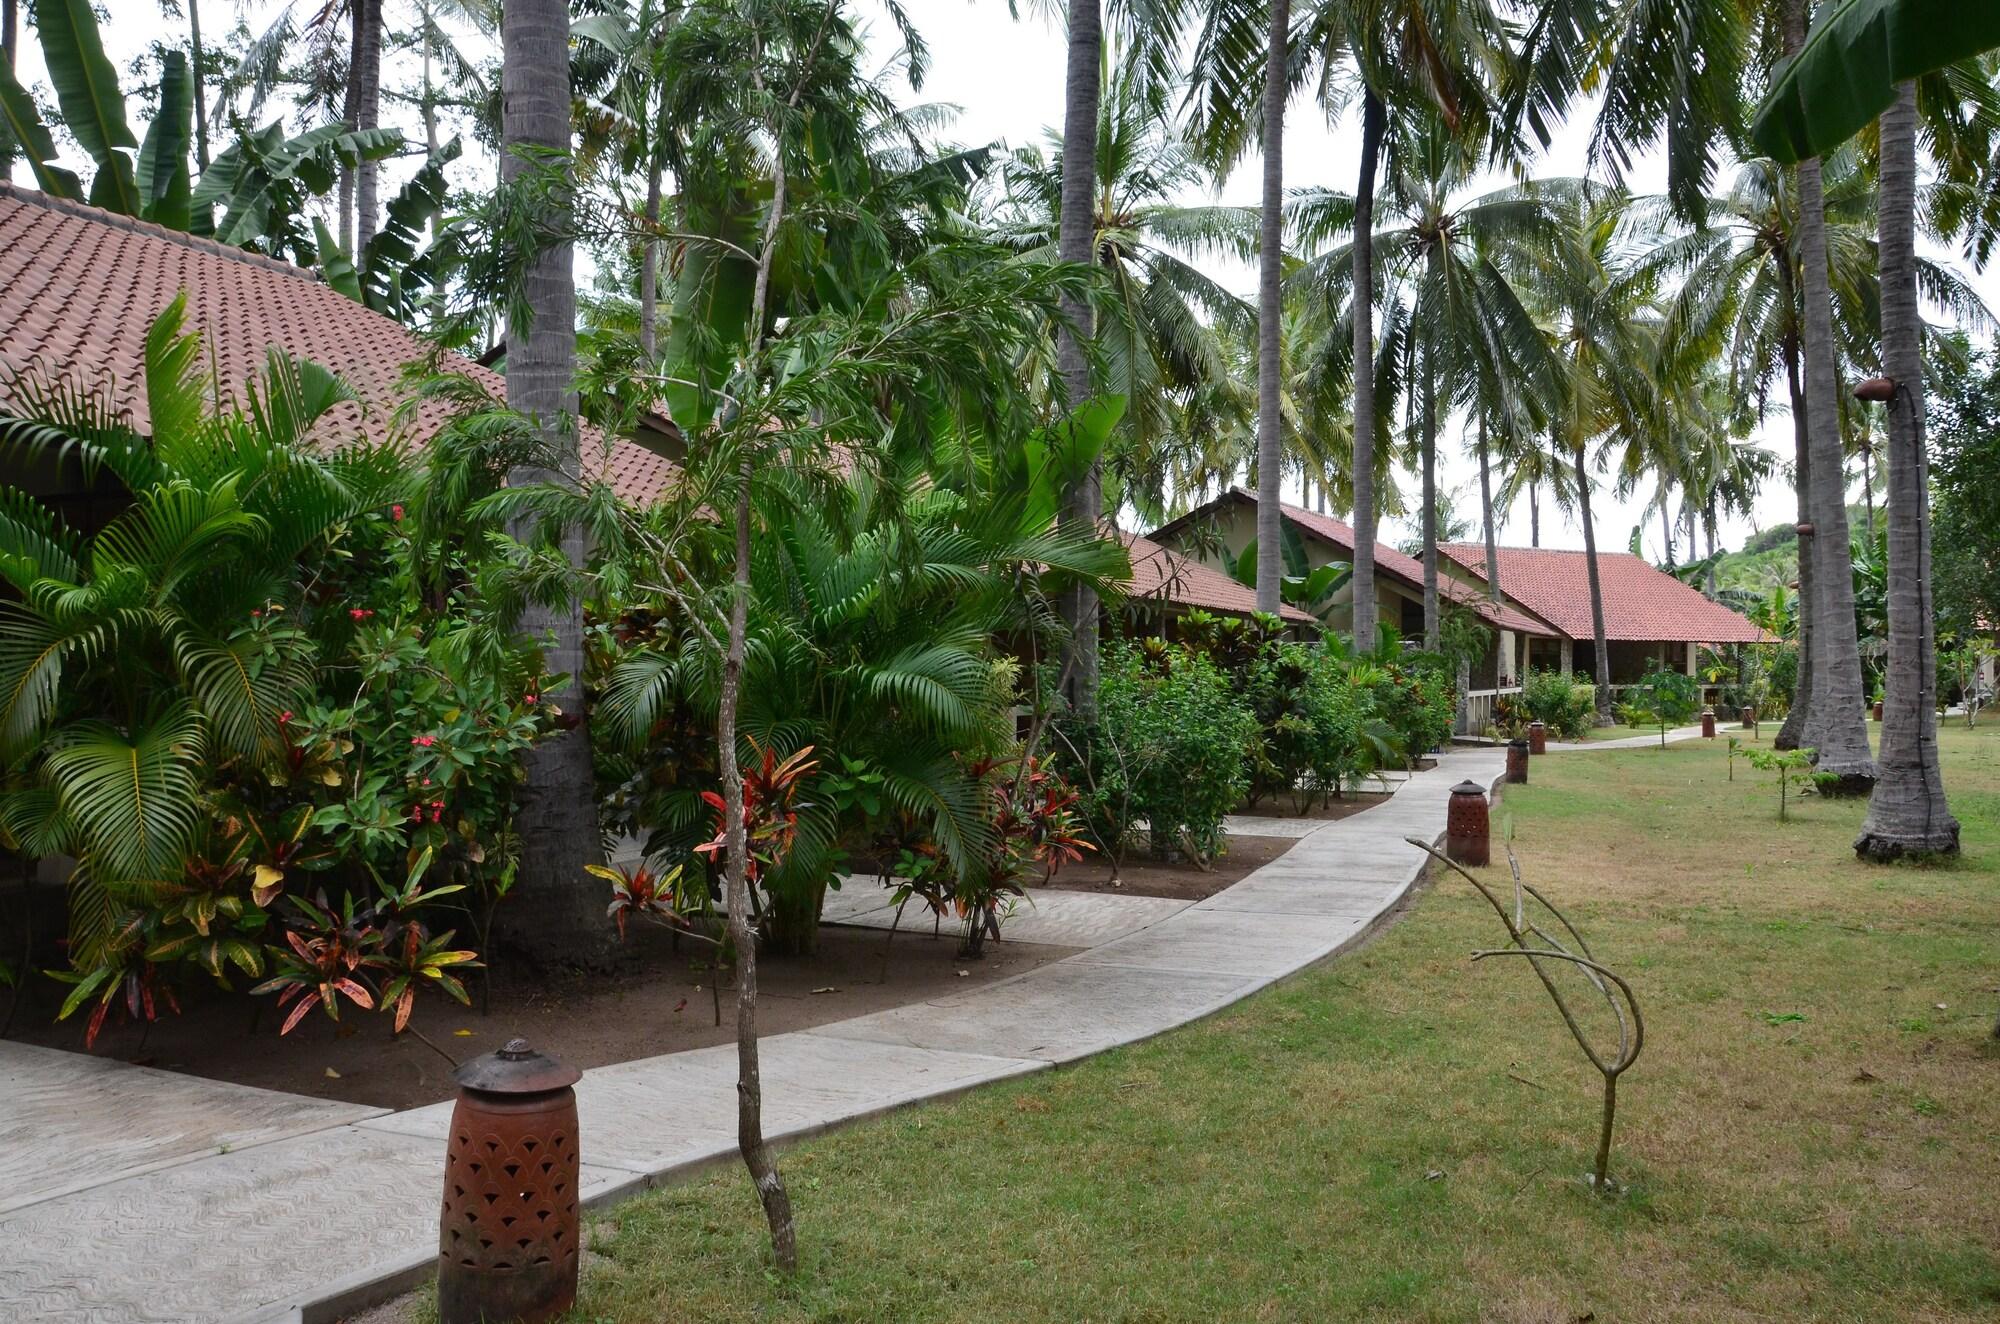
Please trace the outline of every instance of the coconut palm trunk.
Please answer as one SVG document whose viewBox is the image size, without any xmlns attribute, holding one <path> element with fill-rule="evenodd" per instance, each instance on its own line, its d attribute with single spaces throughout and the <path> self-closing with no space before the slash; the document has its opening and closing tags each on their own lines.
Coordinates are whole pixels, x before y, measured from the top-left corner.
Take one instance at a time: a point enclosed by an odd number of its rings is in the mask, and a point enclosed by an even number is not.
<svg viewBox="0 0 2000 1324">
<path fill-rule="evenodd" d="M 354 7 L 355 38 L 354 47 L 356 64 L 349 77 L 355 92 L 353 124 L 358 131 L 378 128 L 381 96 L 380 84 L 384 34 L 382 0 L 350 0 Z M 351 255 L 358 259 L 375 235 L 379 217 L 379 162 L 366 158 L 357 165 L 355 187 L 355 232 Z"/>
<path fill-rule="evenodd" d="M 1492 497 L 1486 419 L 1482 411 L 1479 418 L 1477 446 L 1487 587 L 1490 601 L 1496 606 L 1502 603 L 1502 595 L 1497 550 L 1497 531 Z"/>
<path fill-rule="evenodd" d="M 191 80 L 194 88 L 195 152 L 197 165 L 200 171 L 206 171 L 210 163 L 208 114 L 204 86 L 205 53 L 201 29 L 199 0 L 189 0 L 187 5 L 190 30 L 190 52 Z"/>
<path fill-rule="evenodd" d="M 1926 457 L 1921 322 L 1914 249 L 1916 109 L 1914 85 L 1905 82 L 1893 106 L 1880 117 L 1881 165 L 1879 241 L 1884 366 L 1896 384 L 1887 426 L 1888 655 L 1878 776 L 1856 847 L 1862 858 L 1884 860 L 1909 855 L 1956 853 L 1960 827 L 1947 806 L 1937 751 L 1936 669 Z"/>
<path fill-rule="evenodd" d="M 1797 545 L 1798 590 L 1796 598 L 1797 624 L 1797 662 L 1791 706 L 1773 742 L 1779 751 L 1812 747 L 1811 717 L 1815 651 L 1812 638 L 1814 611 L 1812 607 L 1813 558 L 1811 554 L 1810 515 L 1811 461 L 1805 403 L 1795 336 L 1788 339 L 1784 349 L 1793 423 L 1795 450 L 1794 480 L 1799 531 Z"/>
<path fill-rule="evenodd" d="M 1375 476 L 1376 409 L 1374 371 L 1372 234 L 1377 170 L 1386 123 L 1386 105 L 1372 88 L 1363 95 L 1362 139 L 1353 228 L 1353 452 L 1352 481 L 1355 539 L 1352 580 L 1352 636 L 1356 649 L 1372 649 L 1377 631 L 1377 604 L 1375 574 L 1376 507 Z"/>
<path fill-rule="evenodd" d="M 1598 559 L 1590 499 L 1591 485 L 1586 468 L 1584 446 L 1578 445 L 1573 454 L 1578 493 L 1579 512 L 1585 544 L 1587 575 L 1593 626 L 1595 698 L 1596 721 L 1600 725 L 1611 725 L 1612 719 L 1609 660 Z"/>
<path fill-rule="evenodd" d="M 1280 542 L 1282 455 L 1281 400 L 1281 307 L 1283 188 L 1282 139 L 1288 88 L 1286 57 L 1289 20 L 1289 0 L 1271 0 L 1263 113 L 1262 195 L 1260 221 L 1258 344 L 1258 474 L 1256 604 L 1258 610 L 1275 614 L 1280 611 Z"/>
<path fill-rule="evenodd" d="M 1099 0 L 1069 0 L 1064 132 L 1061 172 L 1058 256 L 1065 264 L 1094 264 L 1096 152 L 1101 85 L 1102 31 Z M 1064 616 L 1069 635 L 1064 659 L 1067 693 L 1073 707 L 1085 715 L 1095 711 L 1099 663 L 1098 601 L 1093 593 L 1079 586 L 1064 597 Z M 1057 337 L 1058 366 L 1069 407 L 1077 408 L 1092 395 L 1085 341 L 1094 335 L 1093 312 L 1083 298 L 1065 297 Z M 1094 462 L 1067 493 L 1060 519 L 1074 533 L 1094 531 L 1102 509 L 1101 470 Z"/>
<path fill-rule="evenodd" d="M 1823 794 L 1865 794 L 1875 782 L 1875 765 L 1868 746 L 1862 672 L 1855 619 L 1849 527 L 1845 504 L 1843 459 L 1838 415 L 1840 383 L 1835 356 L 1821 163 L 1817 157 L 1799 162 L 1800 248 L 1805 400 L 1813 481 L 1808 488 L 1812 535 L 1815 660 L 1810 724 L 1818 771 L 1834 775 L 1822 784 Z M 1787 0 L 1786 44 L 1793 49 L 1804 40 L 1804 0 Z"/>
<path fill-rule="evenodd" d="M 518 628 L 530 638 L 554 637 L 544 656 L 547 670 L 568 676 L 560 691 L 544 696 L 562 709 L 565 726 L 528 755 L 520 814 L 522 849 L 519 880 L 498 918 L 512 943 L 547 961 L 602 964 L 612 943 L 599 896 L 583 871 L 599 851 L 593 766 L 581 680 L 584 662 L 581 605 L 574 595 L 556 609 L 533 605 L 522 612 Z M 509 472 L 509 485 L 576 482 L 579 460 L 574 381 L 576 303 L 572 244 L 567 239 L 547 243 L 526 256 L 523 290 L 530 320 L 507 326 L 507 393 L 510 406 L 534 420 L 550 449 L 555 469 L 524 465 Z M 509 0 L 503 11 L 502 178 L 510 186 L 548 159 L 567 160 L 570 144 L 569 29 L 566 0 Z M 583 532 L 575 527 L 562 530 L 560 544 L 572 566 L 583 566 Z M 536 190 L 556 207 L 568 207 L 567 189 Z M 567 217 L 550 217 L 558 233 L 567 233 Z M 536 159 L 524 159 L 519 149 L 530 149 Z"/>
<path fill-rule="evenodd" d="M 1440 647 L 1440 619 L 1438 579 L 1436 461 L 1436 383 L 1430 353 L 1425 351 L 1422 388 L 1421 476 L 1423 509 L 1420 528 L 1423 581 L 1424 648 L 1434 651 Z"/>
</svg>

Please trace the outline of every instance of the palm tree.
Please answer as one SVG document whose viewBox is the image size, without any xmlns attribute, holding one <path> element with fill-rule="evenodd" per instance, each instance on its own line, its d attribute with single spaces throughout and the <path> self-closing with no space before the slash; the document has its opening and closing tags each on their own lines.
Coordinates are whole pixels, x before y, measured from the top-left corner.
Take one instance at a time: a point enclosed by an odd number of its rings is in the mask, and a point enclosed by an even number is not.
<svg viewBox="0 0 2000 1324">
<path fill-rule="evenodd" d="M 555 960 L 601 961 L 610 945 L 599 902 L 583 871 L 599 851 L 594 775 L 581 680 L 584 659 L 581 604 L 573 591 L 553 607 L 537 602 L 522 613 L 519 629 L 531 638 L 548 638 L 546 669 L 569 677 L 562 693 L 551 696 L 576 723 L 529 755 L 520 817 L 523 848 L 519 885 L 503 919 L 511 936 L 539 954 Z M 522 256 L 526 320 L 510 322 L 507 334 L 507 382 L 509 406 L 535 422 L 557 467 L 524 466 L 509 473 L 509 485 L 576 484 L 579 466 L 575 387 L 576 303 L 572 243 L 555 237 Z M 502 11 L 503 77 L 503 183 L 526 186 L 533 171 L 554 171 L 554 187 L 531 189 L 555 208 L 568 208 L 570 139 L 569 26 L 565 0 L 509 0 Z M 570 566 L 580 569 L 584 559 L 583 533 L 573 525 L 555 535 Z M 565 215 L 544 217 L 553 236 L 569 233 Z"/>
<path fill-rule="evenodd" d="M 1553 339 L 1559 385 L 1551 400 L 1553 446 L 1570 464 L 1584 539 L 1592 609 L 1597 712 L 1600 723 L 1611 721 L 1610 674 L 1591 500 L 1591 447 L 1598 447 L 1597 464 L 1620 439 L 1646 435 L 1656 421 L 1657 280 L 1647 267 L 1624 256 L 1630 221 L 1625 194 L 1570 181 L 1540 185 L 1564 221 L 1554 243 L 1546 248 L 1522 247 L 1522 282 L 1531 292 Z"/>
<path fill-rule="evenodd" d="M 1924 430 L 1922 327 L 1914 246 L 1917 117 L 1915 85 L 1904 82 L 1893 105 L 1881 117 L 1881 255 L 1883 362 L 1894 387 L 1888 418 L 1889 657 L 1886 675 L 1879 772 L 1856 848 L 1862 858 L 1882 860 L 1913 854 L 1957 853 L 1960 829 L 1946 802 L 1936 746 L 1936 652 L 1930 582 L 1931 558 Z"/>
<path fill-rule="evenodd" d="M 1462 189 L 1479 170 L 1475 152 L 1451 133 L 1440 116 L 1432 112 L 1407 122 L 1382 199 L 1390 209 L 1389 221 L 1370 238 L 1369 249 L 1382 260 L 1381 298 L 1391 330 L 1384 340 L 1401 343 L 1405 368 L 1397 374 L 1378 374 L 1393 398 L 1399 385 L 1416 419 L 1414 447 L 1422 481 L 1425 636 L 1434 647 L 1439 630 L 1435 471 L 1439 412 L 1463 408 L 1511 418 L 1522 431 L 1532 427 L 1532 399 L 1554 390 L 1558 375 L 1548 345 L 1510 275 L 1516 249 L 1553 246 L 1559 221 L 1548 197 L 1532 185 L 1508 187 L 1469 197 Z M 1344 303 L 1350 317 L 1358 314 L 1353 278 L 1360 246 L 1354 242 L 1330 249 L 1303 267 L 1298 282 L 1332 317 Z M 1335 227 L 1353 205 L 1338 194 L 1307 190 L 1293 205 L 1300 232 L 1315 237 Z"/>
<path fill-rule="evenodd" d="M 1143 70 L 1128 63 L 1112 76 L 1100 108 L 1089 210 L 1092 258 L 1105 286 L 1095 333 L 1100 361 L 1097 388 L 1125 397 L 1125 414 L 1104 477 L 1116 484 L 1112 505 L 1130 501 L 1150 516 L 1162 502 L 1164 474 L 1189 436 L 1182 413 L 1199 393 L 1228 394 L 1232 388 L 1232 344 L 1251 334 L 1256 322 L 1247 303 L 1198 268 L 1197 259 L 1216 254 L 1248 259 L 1256 245 L 1256 213 L 1252 208 L 1180 203 L 1178 197 L 1202 185 L 1204 176 L 1185 140 L 1162 122 L 1159 105 L 1142 84 Z M 1057 257 L 1063 176 L 1043 152 L 1032 148 L 1017 151 L 1003 170 L 995 236 L 1027 257 Z M 1066 142 L 1055 139 L 1049 153 L 1066 160 Z"/>
<path fill-rule="evenodd" d="M 1060 196 L 1058 256 L 1065 263 L 1089 267 L 1094 261 L 1093 209 L 1103 36 L 1099 0 L 1067 0 L 1067 53 Z M 1070 702 L 1082 714 L 1094 713 L 1099 670 L 1098 604 L 1086 588 L 1079 586 L 1066 599 L 1064 617 L 1071 636 L 1063 661 Z M 1085 340 L 1095 334 L 1091 310 L 1083 298 L 1066 300 L 1057 332 L 1059 372 L 1068 408 L 1077 410 L 1093 395 Z M 1093 461 L 1077 479 L 1062 505 L 1061 522 L 1077 537 L 1095 529 L 1102 512 L 1101 470 Z"/>
<path fill-rule="evenodd" d="M 1258 388 L 1258 545 L 1265 553 L 1258 558 L 1255 591 L 1258 610 L 1275 614 L 1280 610 L 1281 558 L 1274 554 L 1280 543 L 1281 511 L 1281 340 L 1283 253 L 1283 127 L 1290 86 L 1287 71 L 1290 8 L 1287 0 L 1269 0 L 1268 29 L 1262 131 L 1262 190 L 1260 216 L 1257 384 Z"/>
</svg>

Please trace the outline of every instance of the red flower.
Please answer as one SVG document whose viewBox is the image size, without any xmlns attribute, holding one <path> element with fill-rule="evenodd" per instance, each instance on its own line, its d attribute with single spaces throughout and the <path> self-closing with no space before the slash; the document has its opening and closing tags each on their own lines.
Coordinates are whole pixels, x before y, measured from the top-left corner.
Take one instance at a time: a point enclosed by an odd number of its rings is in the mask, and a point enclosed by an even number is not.
<svg viewBox="0 0 2000 1324">
<path fill-rule="evenodd" d="M 529 705 L 534 705 L 537 701 L 538 695 L 531 692 L 524 695 L 524 702 Z"/>
<path fill-rule="evenodd" d="M 393 504 L 391 509 L 392 519 L 397 522 L 403 521 L 404 515 L 404 507 L 400 503 Z"/>
<path fill-rule="evenodd" d="M 261 609 L 252 609 L 249 615 L 254 619 L 260 619 L 264 614 Z"/>
<path fill-rule="evenodd" d="M 435 745 L 435 737 L 426 735 L 412 738 L 411 742 L 413 746 L 425 747 L 427 748 Z"/>
<path fill-rule="evenodd" d="M 278 720 L 281 724 L 288 723 L 293 719 L 294 715 L 292 711 L 286 710 L 279 715 Z"/>
</svg>

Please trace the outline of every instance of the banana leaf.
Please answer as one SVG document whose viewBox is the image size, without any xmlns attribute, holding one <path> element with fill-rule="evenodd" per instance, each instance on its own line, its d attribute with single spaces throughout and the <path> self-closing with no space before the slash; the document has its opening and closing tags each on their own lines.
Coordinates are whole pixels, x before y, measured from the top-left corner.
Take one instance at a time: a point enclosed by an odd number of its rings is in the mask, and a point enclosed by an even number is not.
<svg viewBox="0 0 2000 1324">
<path fill-rule="evenodd" d="M 4 62 L 0 62 L 0 119 L 4 119 L 6 143 L 27 160 L 39 189 L 52 196 L 81 201 L 84 195 L 81 180 L 75 173 L 57 164 L 58 152 L 49 129 L 43 121 L 32 97 Z"/>
<path fill-rule="evenodd" d="M 1775 69 L 1771 89 L 1758 109 L 1751 132 L 1759 149 L 1782 163 L 1824 155 L 1874 121 L 1893 102 L 1898 84 L 2000 46 L 2000 4 L 1992 0 L 1847 0 L 1816 23 L 1801 49 Z"/>
<path fill-rule="evenodd" d="M 126 118 L 123 94 L 118 86 L 115 68 L 105 52 L 90 0 L 35 0 L 33 14 L 48 73 L 67 129 L 98 167 L 87 201 L 94 205 L 126 215 L 142 215 L 142 201 L 136 180 L 133 154 L 139 146 Z"/>
<path fill-rule="evenodd" d="M 139 153 L 135 179 L 144 218 L 176 230 L 188 230 L 190 222 L 191 183 L 189 157 L 192 131 L 191 119 L 194 91 L 186 54 L 176 50 L 164 55 L 159 103 Z"/>
</svg>

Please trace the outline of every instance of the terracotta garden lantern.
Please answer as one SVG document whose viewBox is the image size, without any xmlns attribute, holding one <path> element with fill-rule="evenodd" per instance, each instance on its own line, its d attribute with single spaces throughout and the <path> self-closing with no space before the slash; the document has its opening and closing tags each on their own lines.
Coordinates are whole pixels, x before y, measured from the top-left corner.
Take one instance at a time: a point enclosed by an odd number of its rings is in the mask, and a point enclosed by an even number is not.
<svg viewBox="0 0 2000 1324">
<path fill-rule="evenodd" d="M 1712 739 L 1716 736 L 1716 714 L 1713 707 L 1704 707 L 1701 714 L 1701 731 L 1703 738 Z"/>
<path fill-rule="evenodd" d="M 572 1305 L 578 1284 L 579 1178 L 578 1116 L 573 1086 L 582 1073 L 536 1051 L 518 1037 L 498 1051 L 467 1062 L 454 1074 L 461 1091 L 451 1118 L 444 1180 L 438 1263 L 438 1315 L 440 1324 L 534 1324 L 554 1318 Z"/>
<path fill-rule="evenodd" d="M 1451 789 L 1448 811 L 1446 845 L 1447 858 L 1466 867 L 1485 867 L 1490 861 L 1489 830 L 1489 807 L 1486 793 L 1478 783 L 1466 779 Z"/>
<path fill-rule="evenodd" d="M 1546 753 L 1546 725 L 1540 719 L 1529 722 L 1527 732 L 1530 754 L 1538 756 Z"/>
<path fill-rule="evenodd" d="M 1741 724 L 1744 729 L 1755 729 L 1758 723 L 1757 712 L 1754 705 L 1744 705 L 1741 710 Z"/>
<path fill-rule="evenodd" d="M 1516 739 L 1509 742 L 1507 749 L 1505 780 L 1510 783 L 1521 784 L 1527 783 L 1529 778 L 1529 761 L 1531 750 L 1530 742 L 1526 739 Z"/>
</svg>

